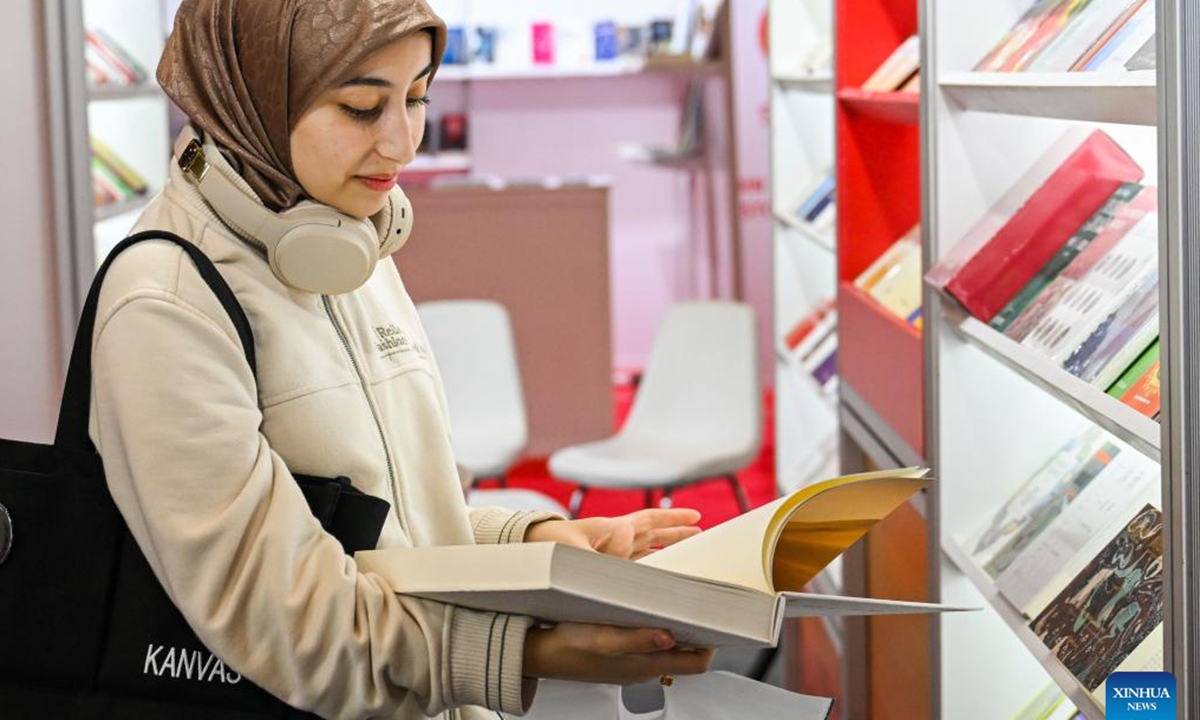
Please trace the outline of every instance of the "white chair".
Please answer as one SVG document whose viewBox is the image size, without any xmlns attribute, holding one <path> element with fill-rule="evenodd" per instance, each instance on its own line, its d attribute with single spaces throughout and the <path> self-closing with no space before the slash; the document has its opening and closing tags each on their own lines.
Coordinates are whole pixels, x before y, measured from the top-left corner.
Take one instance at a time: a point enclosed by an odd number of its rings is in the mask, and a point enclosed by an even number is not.
<svg viewBox="0 0 1200 720">
<path fill-rule="evenodd" d="M 447 397 L 453 447 L 457 461 L 469 474 L 468 503 L 472 505 L 497 505 L 514 509 L 539 509 L 566 515 L 563 506 L 541 493 L 517 489 L 481 490 L 472 487 L 476 481 L 494 479 L 504 483 L 508 471 L 520 457 L 528 442 L 528 429 L 515 344 L 508 314 L 499 303 L 476 300 L 449 300 L 420 303 L 417 309 L 437 361 Z"/>
<path fill-rule="evenodd" d="M 671 308 L 659 331 L 628 418 L 619 433 L 605 440 L 567 447 L 552 455 L 548 464 L 553 475 L 579 484 L 569 509 L 575 516 L 589 487 L 644 490 L 647 507 L 651 506 L 654 491 L 663 491 L 662 507 L 669 506 L 671 494 L 679 488 L 709 479 L 722 478 L 730 484 L 742 513 L 750 508 L 735 474 L 758 456 L 761 440 L 761 406 L 755 314 L 748 305 L 728 302 L 687 302 Z"/>
</svg>

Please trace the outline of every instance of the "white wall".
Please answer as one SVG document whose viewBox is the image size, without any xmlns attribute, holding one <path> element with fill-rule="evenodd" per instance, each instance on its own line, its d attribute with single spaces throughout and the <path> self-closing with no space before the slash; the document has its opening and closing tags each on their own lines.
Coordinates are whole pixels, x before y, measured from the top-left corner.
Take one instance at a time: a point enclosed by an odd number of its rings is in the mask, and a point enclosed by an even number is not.
<svg viewBox="0 0 1200 720">
<path fill-rule="evenodd" d="M 8 109 L 0 115 L 0 213 L 5 222 L 0 241 L 0 437 L 41 441 L 49 440 L 53 434 L 61 385 L 58 343 L 49 175 L 50 165 L 42 55 L 43 33 L 38 0 L 8 0 L 0 34 L 0 95 Z"/>
</svg>

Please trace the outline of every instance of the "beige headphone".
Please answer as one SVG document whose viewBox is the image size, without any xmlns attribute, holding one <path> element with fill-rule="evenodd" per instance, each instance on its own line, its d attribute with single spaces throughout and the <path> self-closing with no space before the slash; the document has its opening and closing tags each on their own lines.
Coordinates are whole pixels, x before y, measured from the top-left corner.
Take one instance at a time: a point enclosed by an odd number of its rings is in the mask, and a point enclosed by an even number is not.
<svg viewBox="0 0 1200 720">
<path fill-rule="evenodd" d="M 206 160 L 205 153 L 218 153 L 218 148 L 193 138 L 179 154 L 179 167 L 223 220 L 265 248 L 272 272 L 283 283 L 295 289 L 318 294 L 335 295 L 351 292 L 367 282 L 380 258 L 382 247 L 396 247 L 406 240 L 412 229 L 413 213 L 411 203 L 397 185 L 389 194 L 388 201 L 391 205 L 390 226 L 384 236 L 370 220 L 353 217 L 317 202 L 304 202 L 280 213 L 273 212 L 248 194 L 223 172 Z"/>
</svg>

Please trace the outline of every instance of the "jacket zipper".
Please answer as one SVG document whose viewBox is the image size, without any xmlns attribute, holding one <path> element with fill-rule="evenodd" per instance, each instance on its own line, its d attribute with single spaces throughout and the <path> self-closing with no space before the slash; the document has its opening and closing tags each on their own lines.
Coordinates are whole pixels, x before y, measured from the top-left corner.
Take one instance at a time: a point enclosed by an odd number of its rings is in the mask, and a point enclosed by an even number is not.
<svg viewBox="0 0 1200 720">
<path fill-rule="evenodd" d="M 402 530 L 406 532 L 396 489 L 396 481 L 391 454 L 387 444 L 386 437 L 378 414 L 371 398 L 366 378 L 361 369 L 354 355 L 349 341 L 343 329 L 336 318 L 333 310 L 331 297 L 321 294 L 322 301 L 327 315 L 331 321 L 346 353 L 359 380 L 367 404 L 373 418 L 384 454 L 388 472 L 389 487 L 393 501 L 394 512 Z"/>
</svg>

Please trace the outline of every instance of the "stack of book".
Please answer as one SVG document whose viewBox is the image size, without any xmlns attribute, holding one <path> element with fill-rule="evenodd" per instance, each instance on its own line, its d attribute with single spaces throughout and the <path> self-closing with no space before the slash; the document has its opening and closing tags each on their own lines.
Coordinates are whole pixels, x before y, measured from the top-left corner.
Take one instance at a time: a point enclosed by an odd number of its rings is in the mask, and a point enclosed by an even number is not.
<svg viewBox="0 0 1200 720">
<path fill-rule="evenodd" d="M 1103 681 L 1114 671 L 1158 671 L 1162 670 L 1163 564 L 1162 514 L 1157 507 L 1161 472 L 1156 463 L 1093 427 L 1070 439 L 1035 472 L 973 535 L 959 539 L 974 562 L 992 579 L 999 594 L 1026 618 L 1032 630 L 1086 689 L 1103 704 Z"/>
<path fill-rule="evenodd" d="M 922 302 L 920 225 L 917 225 L 899 239 L 865 271 L 855 281 L 855 286 L 862 290 L 893 314 L 917 328 L 922 328 Z"/>
<path fill-rule="evenodd" d="M 92 154 L 91 168 L 94 206 L 98 207 L 125 202 L 148 193 L 148 186 L 144 178 L 118 157 L 114 151 L 97 138 L 91 137 Z"/>
<path fill-rule="evenodd" d="M 790 362 L 812 378 L 826 397 L 833 397 L 837 391 L 837 316 L 834 300 L 828 299 L 794 325 L 783 338 L 783 353 Z"/>
<path fill-rule="evenodd" d="M 919 92 L 919 84 L 920 43 L 918 35 L 912 35 L 896 48 L 892 53 L 861 86 L 862 90 L 870 92 Z"/>
<path fill-rule="evenodd" d="M 1156 187 L 1139 184 L 1144 172 L 1104 131 L 1069 133 L 1013 188 L 1013 195 L 1026 197 L 1015 211 L 1003 210 L 1011 201 L 1006 197 L 928 274 L 928 280 L 963 306 L 969 313 L 1033 352 L 1045 357 L 1075 376 L 1115 396 L 1152 419 L 1159 412 L 1156 340 L 1159 332 L 1158 287 L 1158 223 Z M 997 228 L 995 217 L 1008 218 Z"/>
<path fill-rule="evenodd" d="M 1037 0 L 1000 41 L 976 66 L 976 71 L 987 72 L 1033 71 L 1038 72 L 1150 70 L 1154 66 L 1155 0 Z"/>
<path fill-rule="evenodd" d="M 85 32 L 85 62 L 89 84 L 93 87 L 124 86 L 140 84 L 148 80 L 147 70 L 119 44 L 99 28 Z"/>
</svg>

